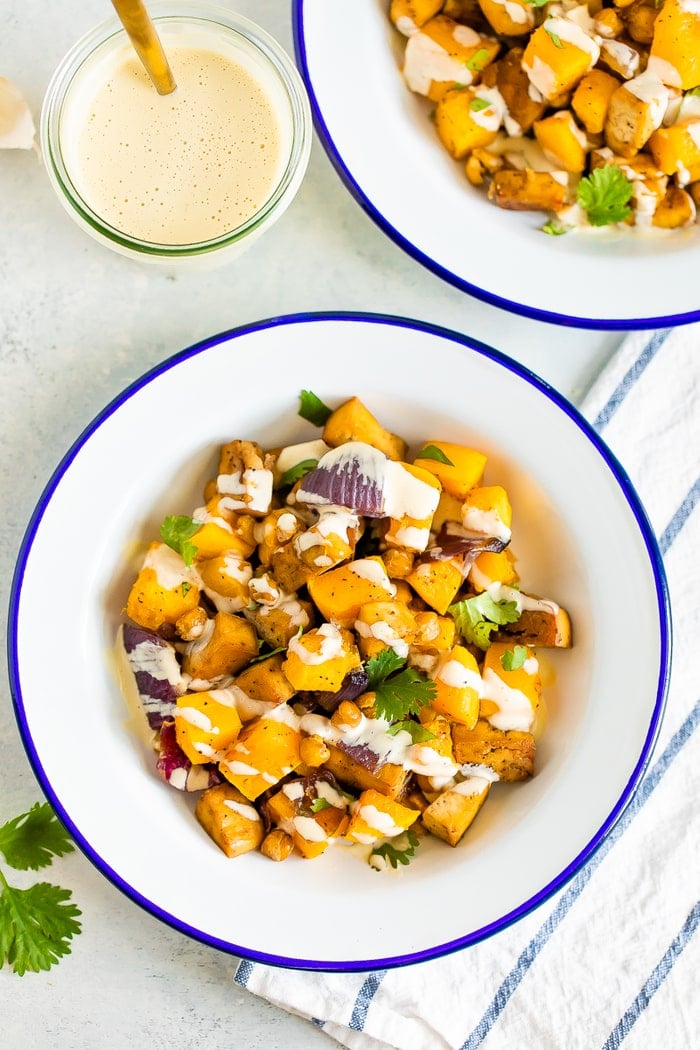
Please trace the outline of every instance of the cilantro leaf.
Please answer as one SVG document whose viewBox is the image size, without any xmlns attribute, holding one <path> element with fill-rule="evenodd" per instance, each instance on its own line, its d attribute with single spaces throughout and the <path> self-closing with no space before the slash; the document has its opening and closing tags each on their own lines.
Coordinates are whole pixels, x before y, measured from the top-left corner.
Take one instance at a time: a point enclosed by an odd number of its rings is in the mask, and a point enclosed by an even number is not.
<svg viewBox="0 0 700 1050">
<path fill-rule="evenodd" d="M 7 822 L 0 827 L 0 851 L 4 856 L 8 865 L 18 870 L 36 870 L 50 865 L 54 857 L 59 857 L 74 851 L 74 847 L 67 832 L 57 819 L 53 811 L 48 803 L 36 803 L 29 811 Z"/>
<path fill-rule="evenodd" d="M 559 236 L 567 233 L 572 228 L 565 225 L 555 218 L 545 223 L 541 228 L 541 232 L 554 236 Z"/>
<path fill-rule="evenodd" d="M 367 661 L 365 668 L 368 678 L 367 690 L 374 691 L 389 675 L 403 667 L 406 663 L 405 659 L 401 657 L 391 648 L 385 648 Z"/>
<path fill-rule="evenodd" d="M 470 105 L 470 109 L 475 112 L 479 112 L 490 107 L 492 103 L 488 100 L 481 97 L 476 97 L 471 100 Z"/>
<path fill-rule="evenodd" d="M 408 829 L 406 833 L 394 844 L 386 842 L 372 849 L 370 856 L 370 865 L 372 866 L 372 857 L 381 857 L 395 869 L 400 865 L 408 865 L 414 856 L 416 849 L 420 843 L 418 836 L 413 829 Z M 401 848 L 401 839 L 407 843 L 405 847 Z"/>
<path fill-rule="evenodd" d="M 556 48 L 563 48 L 564 44 L 558 34 L 545 23 L 544 28 L 547 33 L 551 39 Z"/>
<path fill-rule="evenodd" d="M 486 591 L 471 598 L 455 603 L 446 610 L 453 618 L 458 631 L 468 643 L 472 643 L 485 650 L 489 647 L 492 633 L 500 625 L 517 621 L 520 615 L 516 601 L 499 600 L 497 603 Z"/>
<path fill-rule="evenodd" d="M 310 805 L 311 811 L 315 813 L 320 812 L 328 808 L 332 808 L 332 805 L 326 798 L 319 796 L 312 801 Z"/>
<path fill-rule="evenodd" d="M 631 214 L 630 202 L 633 192 L 633 186 L 617 165 L 607 165 L 593 170 L 590 175 L 580 179 L 577 192 L 577 201 L 586 212 L 589 222 L 594 226 L 601 226 L 625 221 Z"/>
<path fill-rule="evenodd" d="M 307 459 L 296 464 L 283 473 L 279 482 L 280 487 L 292 486 L 297 481 L 301 479 L 318 465 L 318 459 Z"/>
<path fill-rule="evenodd" d="M 160 536 L 165 544 L 181 555 L 186 566 L 191 566 L 198 551 L 197 546 L 189 542 L 191 538 L 201 527 L 202 523 L 184 515 L 170 515 L 165 518 L 160 528 Z"/>
<path fill-rule="evenodd" d="M 450 466 L 454 466 L 453 462 L 450 460 L 440 448 L 433 444 L 428 444 L 417 455 L 416 459 L 429 459 Z M 474 103 L 481 100 L 474 99 L 471 104 L 471 107 L 474 108 Z"/>
<path fill-rule="evenodd" d="M 390 735 L 395 735 L 401 731 L 408 732 L 412 739 L 413 743 L 420 743 L 436 738 L 434 734 L 418 723 L 412 720 L 401 720 L 390 725 L 386 731 Z"/>
<path fill-rule="evenodd" d="M 311 390 L 302 390 L 300 393 L 300 405 L 298 413 L 302 418 L 317 426 L 324 426 L 333 411 L 326 405 Z"/>
<path fill-rule="evenodd" d="M 436 694 L 437 688 L 434 682 L 428 679 L 415 669 L 406 667 L 406 659 L 397 655 L 392 648 L 386 648 L 368 661 L 365 668 L 368 676 L 368 690 L 375 692 L 375 709 L 377 716 L 391 722 L 405 720 L 409 715 L 418 714 L 422 706 L 429 704 Z"/>
<path fill-rule="evenodd" d="M 527 657 L 527 647 L 520 645 L 516 645 L 513 650 L 506 650 L 502 655 L 500 661 L 502 668 L 506 671 L 514 671 L 523 667 Z"/>
<path fill-rule="evenodd" d="M 81 925 L 76 920 L 81 913 L 74 903 L 70 903 L 71 892 L 45 882 L 36 884 L 25 890 L 10 887 L 0 872 L 0 967 L 6 961 L 12 966 L 15 973 L 21 976 L 28 971 L 36 972 L 47 970 L 63 956 L 70 953 L 70 939 L 81 931 Z"/>
<path fill-rule="evenodd" d="M 473 72 L 481 72 L 489 60 L 489 51 L 484 48 L 479 48 L 465 64 L 467 69 Z"/>
</svg>

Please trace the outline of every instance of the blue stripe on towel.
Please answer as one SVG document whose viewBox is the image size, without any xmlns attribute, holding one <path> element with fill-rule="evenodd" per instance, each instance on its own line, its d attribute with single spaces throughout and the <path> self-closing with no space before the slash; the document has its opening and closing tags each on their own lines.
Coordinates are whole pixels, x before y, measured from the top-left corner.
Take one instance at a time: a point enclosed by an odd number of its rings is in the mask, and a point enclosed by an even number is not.
<svg viewBox="0 0 700 1050">
<path fill-rule="evenodd" d="M 636 793 L 615 826 L 586 865 L 577 874 L 541 927 L 521 954 L 513 968 L 501 984 L 490 1005 L 475 1028 L 462 1046 L 460 1050 L 476 1050 L 493 1026 L 528 971 L 531 964 L 547 943 L 551 935 L 575 902 L 598 866 L 644 804 L 663 776 L 682 747 L 690 738 L 700 722 L 700 699 L 691 712 L 673 736 L 662 754 L 642 781 Z"/>
<path fill-rule="evenodd" d="M 604 1045 L 603 1050 L 616 1050 L 629 1033 L 632 1027 L 646 1008 L 654 995 L 670 971 L 677 959 L 692 937 L 700 920 L 700 903 L 696 903 L 680 930 L 659 962 L 650 975 L 637 996 L 611 1033 Z"/>
<path fill-rule="evenodd" d="M 370 1006 L 380 984 L 388 970 L 380 970 L 368 974 L 357 996 L 349 1023 L 349 1029 L 362 1032 Z"/>
<path fill-rule="evenodd" d="M 671 545 L 696 506 L 700 497 L 700 478 L 698 478 L 659 539 L 659 544 L 662 555 L 666 554 Z"/>
<path fill-rule="evenodd" d="M 251 960 L 242 960 L 236 972 L 234 980 L 238 984 L 243 987 L 246 987 L 254 969 L 255 965 Z"/>
<path fill-rule="evenodd" d="M 592 424 L 597 431 L 605 427 L 624 400 L 629 392 L 662 345 L 670 333 L 670 329 L 655 332 L 626 373 Z"/>
</svg>

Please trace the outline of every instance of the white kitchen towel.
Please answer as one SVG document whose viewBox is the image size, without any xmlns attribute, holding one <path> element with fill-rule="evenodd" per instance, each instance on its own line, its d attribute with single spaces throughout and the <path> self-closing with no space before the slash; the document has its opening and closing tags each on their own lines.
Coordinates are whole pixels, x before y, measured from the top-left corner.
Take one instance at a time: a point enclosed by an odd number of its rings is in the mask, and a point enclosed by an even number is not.
<svg viewBox="0 0 700 1050">
<path fill-rule="evenodd" d="M 630 1050 L 678 1050 L 700 1045 L 700 937 L 693 938 L 699 919 L 700 856 L 697 809 L 700 792 L 700 507 L 700 325 L 653 333 L 635 333 L 627 337 L 580 407 L 624 466 L 644 503 L 663 556 L 669 583 L 674 629 L 674 654 L 667 709 L 655 750 L 637 792 L 606 840 L 566 886 L 515 925 L 481 943 L 441 959 L 393 970 L 354 974 L 329 974 L 284 970 L 244 960 L 237 969 L 237 984 L 307 1019 L 350 1050 L 593 1050 L 612 1050 L 623 1043 Z M 625 616 L 625 595 L 619 595 L 621 617 Z"/>
</svg>

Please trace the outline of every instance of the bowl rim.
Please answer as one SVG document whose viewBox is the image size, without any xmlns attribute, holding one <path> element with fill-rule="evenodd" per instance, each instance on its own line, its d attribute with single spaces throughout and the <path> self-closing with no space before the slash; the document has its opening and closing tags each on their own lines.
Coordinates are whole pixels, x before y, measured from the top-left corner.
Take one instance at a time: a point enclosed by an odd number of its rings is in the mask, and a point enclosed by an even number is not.
<svg viewBox="0 0 700 1050">
<path fill-rule="evenodd" d="M 648 766 L 662 722 L 668 690 L 672 648 L 672 628 L 669 590 L 661 552 L 646 512 L 626 471 L 594 428 L 568 399 L 527 367 L 507 355 L 470 336 L 431 323 L 391 314 L 350 311 L 319 311 L 277 315 L 229 329 L 199 341 L 169 356 L 126 386 L 86 426 L 60 460 L 39 497 L 21 541 L 10 590 L 8 614 L 7 653 L 11 697 L 21 740 L 33 771 L 44 794 L 82 852 L 113 885 L 143 909 L 172 928 L 214 948 L 243 958 L 279 967 L 324 972 L 355 972 L 398 967 L 438 958 L 480 942 L 520 920 L 562 888 L 593 857 L 631 801 Z M 78 453 L 103 423 L 140 390 L 182 362 L 222 344 L 265 329 L 328 322 L 365 323 L 412 329 L 460 344 L 519 377 L 545 396 L 576 425 L 601 457 L 631 511 L 642 538 L 653 577 L 659 628 L 659 667 L 653 708 L 641 752 L 622 792 L 605 820 L 571 862 L 542 888 L 511 911 L 496 920 L 455 939 L 430 948 L 391 957 L 349 961 L 290 958 L 237 945 L 197 929 L 145 897 L 113 869 L 90 844 L 65 809 L 42 764 L 29 727 L 22 693 L 17 644 L 19 607 L 24 573 L 37 532 L 55 490 Z"/>
<path fill-rule="evenodd" d="M 482 288 L 457 274 L 426 254 L 405 235 L 386 219 L 353 176 L 334 141 L 324 118 L 322 107 L 315 90 L 309 67 L 304 28 L 305 0 L 292 0 L 292 26 L 295 57 L 309 97 L 314 127 L 325 152 L 350 194 L 382 231 L 411 257 L 434 274 L 460 290 L 482 301 L 512 313 L 548 323 L 586 329 L 620 331 L 645 330 L 689 324 L 700 320 L 700 308 L 681 313 L 641 318 L 591 318 L 542 309 L 512 300 Z"/>
</svg>

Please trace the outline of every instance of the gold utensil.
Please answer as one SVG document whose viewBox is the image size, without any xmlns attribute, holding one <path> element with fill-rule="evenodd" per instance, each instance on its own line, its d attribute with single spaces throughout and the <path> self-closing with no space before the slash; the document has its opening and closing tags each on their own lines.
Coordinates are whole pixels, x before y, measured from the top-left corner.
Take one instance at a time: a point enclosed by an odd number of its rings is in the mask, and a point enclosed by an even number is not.
<svg viewBox="0 0 700 1050">
<path fill-rule="evenodd" d="M 159 94 L 166 95 L 175 90 L 176 84 L 159 37 L 142 0 L 112 0 L 113 5 L 137 53 Z"/>
</svg>

